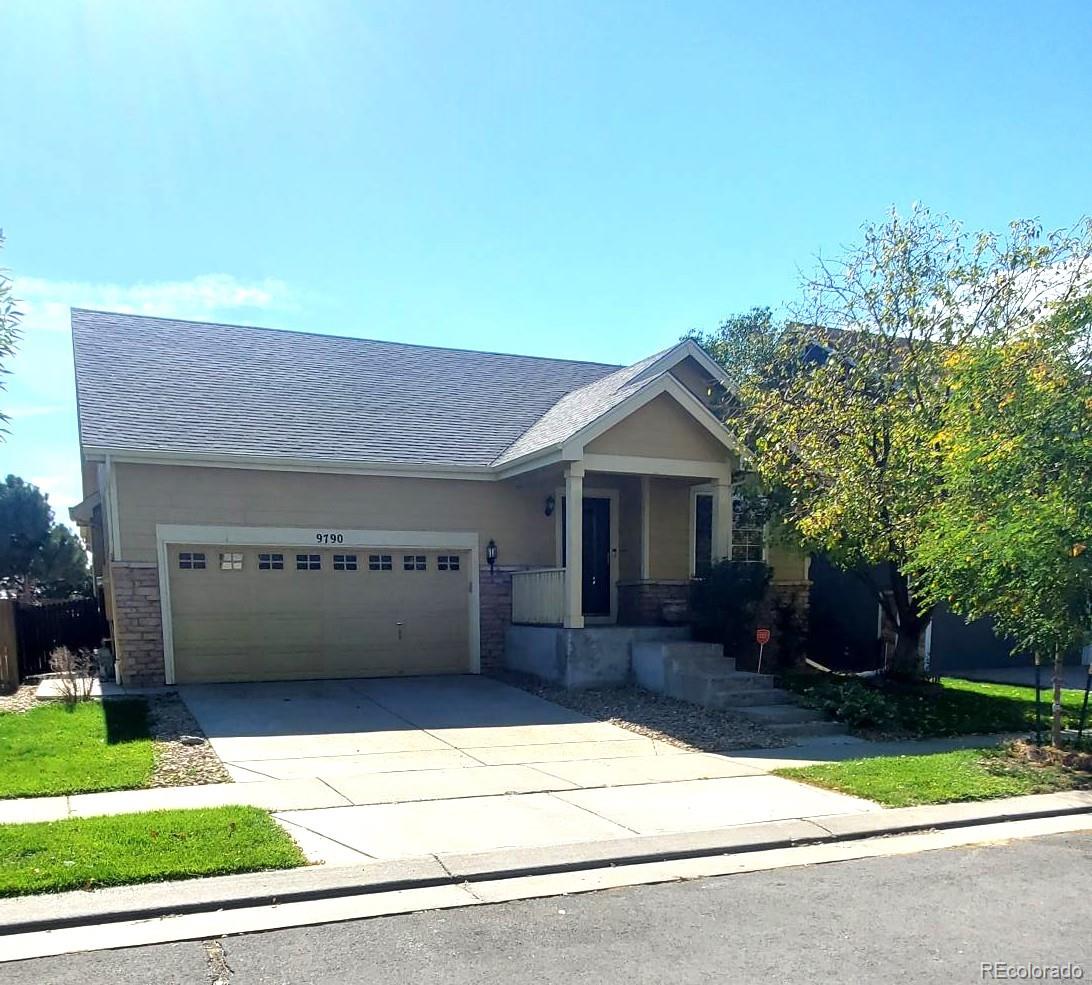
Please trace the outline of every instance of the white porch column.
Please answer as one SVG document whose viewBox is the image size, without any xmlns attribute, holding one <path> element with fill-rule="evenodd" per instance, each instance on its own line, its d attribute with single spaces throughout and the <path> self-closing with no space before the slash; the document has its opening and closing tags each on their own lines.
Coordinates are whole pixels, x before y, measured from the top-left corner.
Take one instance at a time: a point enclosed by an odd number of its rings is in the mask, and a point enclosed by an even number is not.
<svg viewBox="0 0 1092 985">
<path fill-rule="evenodd" d="M 718 479 L 713 482 L 713 562 L 731 557 L 732 531 L 732 486 L 729 480 Z"/>
<path fill-rule="evenodd" d="M 569 463 L 565 472 L 566 519 L 565 530 L 565 553 L 566 557 L 565 578 L 564 623 L 565 628 L 583 628 L 584 622 L 582 611 L 582 559 L 583 551 L 582 534 L 584 465 L 580 463 Z"/>
<path fill-rule="evenodd" d="M 647 581 L 651 578 L 650 569 L 651 509 L 650 496 L 650 477 L 644 474 L 640 477 L 641 503 L 641 542 L 640 565 L 640 576 L 642 580 Z"/>
</svg>

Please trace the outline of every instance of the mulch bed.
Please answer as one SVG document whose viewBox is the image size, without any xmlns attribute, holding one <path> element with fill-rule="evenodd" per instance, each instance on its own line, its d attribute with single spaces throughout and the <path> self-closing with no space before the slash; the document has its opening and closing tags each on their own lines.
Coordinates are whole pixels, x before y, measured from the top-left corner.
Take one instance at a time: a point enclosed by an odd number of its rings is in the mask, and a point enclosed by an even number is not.
<svg viewBox="0 0 1092 985">
<path fill-rule="evenodd" d="M 788 740 L 756 724 L 725 711 L 708 709 L 630 687 L 572 690 L 525 675 L 498 670 L 490 675 L 503 682 L 585 715 L 688 750 L 721 753 L 734 750 L 779 747 L 789 744 Z"/>
<path fill-rule="evenodd" d="M 1040 746 L 1025 740 L 1018 740 L 1009 746 L 1010 753 L 1017 758 L 1041 765 L 1060 766 L 1074 771 L 1092 773 L 1092 752 L 1080 751 L 1065 748 L 1057 749 L 1051 746 Z"/>
</svg>

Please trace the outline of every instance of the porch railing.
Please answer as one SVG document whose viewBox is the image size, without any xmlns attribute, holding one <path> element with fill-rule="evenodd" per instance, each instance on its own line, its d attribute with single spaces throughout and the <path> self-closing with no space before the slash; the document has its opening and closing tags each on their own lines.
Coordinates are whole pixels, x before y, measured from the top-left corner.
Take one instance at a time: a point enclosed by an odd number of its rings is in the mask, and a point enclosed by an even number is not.
<svg viewBox="0 0 1092 985">
<path fill-rule="evenodd" d="M 512 622 L 516 624 L 547 625 L 559 626 L 563 624 L 564 612 L 564 596 L 565 568 L 552 568 L 512 572 Z"/>
</svg>

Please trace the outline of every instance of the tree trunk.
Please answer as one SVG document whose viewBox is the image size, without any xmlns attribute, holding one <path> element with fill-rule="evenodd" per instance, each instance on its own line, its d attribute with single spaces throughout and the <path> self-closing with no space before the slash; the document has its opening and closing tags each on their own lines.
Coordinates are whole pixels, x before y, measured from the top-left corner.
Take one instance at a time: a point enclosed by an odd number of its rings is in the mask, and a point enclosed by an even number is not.
<svg viewBox="0 0 1092 985">
<path fill-rule="evenodd" d="M 1051 743 L 1054 748 L 1060 748 L 1062 741 L 1062 695 L 1064 671 L 1064 653 L 1061 647 L 1056 646 L 1055 650 L 1053 670 L 1053 697 L 1052 714 Z"/>
<path fill-rule="evenodd" d="M 889 612 L 898 634 L 891 669 L 899 674 L 916 677 L 922 674 L 921 639 L 931 619 L 932 609 L 920 610 L 910 593 L 906 577 L 895 564 L 889 564 L 891 588 Z"/>
</svg>

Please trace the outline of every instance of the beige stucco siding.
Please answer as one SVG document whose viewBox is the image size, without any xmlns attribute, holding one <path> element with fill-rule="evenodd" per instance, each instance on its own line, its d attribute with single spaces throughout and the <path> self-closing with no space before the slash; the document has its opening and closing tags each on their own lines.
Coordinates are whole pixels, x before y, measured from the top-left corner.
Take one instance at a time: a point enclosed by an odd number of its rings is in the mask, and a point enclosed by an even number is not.
<svg viewBox="0 0 1092 985">
<path fill-rule="evenodd" d="M 544 497 L 553 490 L 553 481 L 505 482 L 384 477 L 179 466 L 117 464 L 121 557 L 129 562 L 156 560 L 156 523 L 219 526 L 293 527 L 478 532 L 483 543 L 495 539 L 504 564 L 551 566 L 554 562 L 554 521 L 543 512 Z"/>
<path fill-rule="evenodd" d="M 767 550 L 767 563 L 772 569 L 774 582 L 799 582 L 807 579 L 807 556 L 795 548 L 781 544 L 770 544 Z"/>
<path fill-rule="evenodd" d="M 708 372 L 694 359 L 689 356 L 670 370 L 671 375 L 675 377 L 691 392 L 706 404 L 710 404 L 710 391 L 711 382 Z"/>
<path fill-rule="evenodd" d="M 592 441 L 584 448 L 587 453 L 717 462 L 728 462 L 729 454 L 721 443 L 714 437 L 668 394 L 661 394 Z"/>
<path fill-rule="evenodd" d="M 689 578 L 690 496 L 690 484 L 685 481 L 653 478 L 650 482 L 650 574 L 652 579 L 669 580 L 679 580 Z"/>
</svg>

